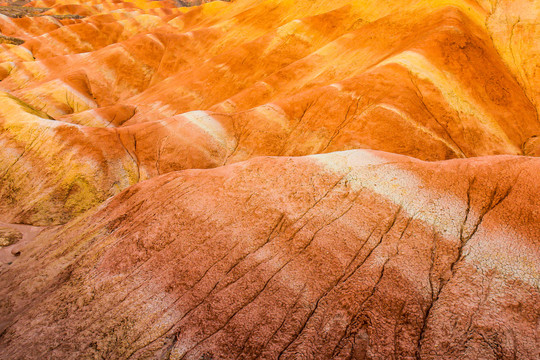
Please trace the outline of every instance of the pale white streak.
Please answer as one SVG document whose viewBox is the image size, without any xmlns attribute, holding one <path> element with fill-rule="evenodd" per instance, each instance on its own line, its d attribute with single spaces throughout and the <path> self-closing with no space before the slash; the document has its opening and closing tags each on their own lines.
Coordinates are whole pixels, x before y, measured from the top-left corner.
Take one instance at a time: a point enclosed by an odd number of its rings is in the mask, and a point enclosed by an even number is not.
<svg viewBox="0 0 540 360">
<path fill-rule="evenodd" d="M 282 46 L 283 46 L 284 41 L 288 41 L 288 39 L 293 37 L 299 40 L 308 44 L 312 42 L 312 38 L 305 31 L 301 31 L 304 24 L 300 19 L 296 19 L 276 29 L 276 36 L 272 38 L 272 39 L 265 50 L 263 56 L 268 54 Z"/>
<path fill-rule="evenodd" d="M 92 44 L 88 42 L 81 39 L 80 35 L 73 31 L 74 30 L 70 27 L 64 27 L 63 30 L 67 31 L 72 34 L 79 44 L 83 45 L 83 44 L 93 51 L 94 48 Z M 84 24 L 88 24 L 92 27 L 97 31 L 100 32 L 100 30 L 94 23 L 88 22 Z M 69 49 L 69 47 L 66 43 L 65 47 Z"/>
<path fill-rule="evenodd" d="M 169 118 L 164 120 L 159 120 L 155 123 L 158 123 L 162 125 L 163 127 L 168 128 L 169 128 L 171 121 L 174 118 Z"/>
<path fill-rule="evenodd" d="M 112 50 L 110 56 L 112 56 L 125 59 L 129 59 L 132 63 L 134 62 L 133 58 L 129 52 L 126 48 L 124 48 L 123 44 L 118 43 L 112 44 L 104 48 L 105 49 Z M 117 73 L 115 69 L 105 63 L 101 63 L 97 69 L 108 82 L 115 85 L 117 78 Z"/>
<path fill-rule="evenodd" d="M 440 192 L 434 193 L 427 191 L 421 190 L 423 185 L 414 175 L 395 166 L 391 165 L 379 166 L 390 161 L 375 154 L 378 153 L 367 150 L 352 150 L 341 152 L 317 155 L 313 156 L 317 162 L 322 163 L 325 168 L 333 172 L 344 173 L 349 173 L 346 178 L 355 189 L 367 188 L 387 198 L 393 202 L 402 206 L 408 214 L 428 223 L 439 222 L 438 227 L 441 234 L 445 236 L 454 238 L 459 236 L 459 228 L 464 212 L 463 202 L 459 199 Z M 440 205 L 441 201 L 452 206 L 441 212 Z"/>
<path fill-rule="evenodd" d="M 22 71 L 31 75 L 31 79 L 36 80 L 40 79 L 49 74 L 49 69 L 40 61 L 34 61 L 32 62 L 29 61 L 22 63 L 22 66 L 20 65 L 16 67 L 17 70 Z M 16 72 L 17 76 L 19 75 L 19 72 Z"/>
<path fill-rule="evenodd" d="M 9 70 L 13 69 L 15 67 L 15 63 L 14 61 L 10 61 L 8 62 L 4 62 L 0 64 L 0 66 L 1 66 Z"/>
<path fill-rule="evenodd" d="M 448 30 L 453 30 L 459 33 L 463 32 L 462 31 L 462 30 L 459 26 L 455 25 L 451 25 L 447 24 L 439 27 L 438 30 L 442 32 Z"/>
<path fill-rule="evenodd" d="M 439 189 L 431 190 L 430 184 L 424 182 L 414 174 L 394 164 L 398 160 L 402 164 L 409 162 L 421 163 L 421 161 L 403 156 L 392 155 L 385 158 L 385 153 L 367 150 L 352 150 L 348 151 L 308 156 L 330 172 L 345 175 L 344 180 L 355 190 L 368 189 L 400 206 L 410 216 L 431 226 L 446 239 L 460 244 L 460 228 L 465 218 L 466 200 Z M 540 263 L 540 253 L 535 249 L 528 248 L 531 240 L 502 224 L 497 230 L 481 226 L 464 251 L 465 261 L 482 265 L 486 269 L 491 269 L 502 272 L 506 276 L 524 281 L 534 286 L 540 286 L 540 269 L 536 264 Z M 478 219 L 480 215 L 477 209 L 471 208 L 468 219 Z"/>
<path fill-rule="evenodd" d="M 44 18 L 45 18 L 52 23 L 59 26 L 60 27 L 64 26 L 55 18 L 51 16 L 44 16 Z"/>
<path fill-rule="evenodd" d="M 138 15 L 140 14 L 136 11 L 132 11 L 125 13 L 124 14 L 124 9 L 118 9 L 113 11 L 114 12 L 118 12 L 116 13 L 128 15 L 132 17 L 140 16 Z"/>
<path fill-rule="evenodd" d="M 62 85 L 66 90 L 66 92 L 71 93 L 76 96 L 78 100 L 86 105 L 86 106 L 90 108 L 94 108 L 98 107 L 94 100 L 89 97 L 86 95 L 78 91 L 68 84 L 62 81 L 61 80 Z"/>
<path fill-rule="evenodd" d="M 120 21 L 119 23 L 122 23 L 127 30 L 132 29 L 131 33 L 132 32 L 138 32 L 142 29 L 148 29 L 154 27 L 161 22 L 160 18 L 154 15 L 146 14 L 141 14 L 139 16 Z M 152 35 L 151 33 L 146 35 Z"/>
<path fill-rule="evenodd" d="M 524 237 L 513 229 L 505 224 L 498 224 L 497 230 L 489 230 L 481 226 L 475 235 L 481 241 L 471 241 L 466 258 L 469 261 L 482 264 L 486 269 L 496 269 L 502 272 L 506 275 L 526 282 L 540 289 L 540 254 L 536 245 L 527 245 L 532 242 Z"/>
<path fill-rule="evenodd" d="M 150 111 L 152 111 L 155 113 L 155 117 L 161 118 L 166 117 L 171 117 L 177 114 L 177 111 L 170 106 L 169 104 L 165 104 L 160 101 L 158 101 L 151 104 Z"/>
<path fill-rule="evenodd" d="M 92 57 L 92 52 L 85 52 L 76 54 L 68 55 L 72 57 L 78 58 L 78 60 L 84 60 Z"/>
<path fill-rule="evenodd" d="M 37 116 L 32 120 L 43 126 L 45 126 L 50 129 L 53 129 L 64 126 L 65 127 L 70 127 L 80 129 L 85 128 L 85 126 L 62 121 L 58 120 L 55 120 L 45 119 Z"/>
<path fill-rule="evenodd" d="M 8 61 L 11 61 L 22 62 L 30 60 L 31 59 L 26 58 L 21 54 L 19 53 L 20 51 L 21 46 L 10 47 L 12 48 L 6 46 L 4 51 L 0 52 L 0 63 L 4 63 Z"/>
<path fill-rule="evenodd" d="M 95 110 L 97 109 L 92 109 L 91 111 L 90 109 L 90 114 L 98 121 L 106 126 L 109 125 L 109 120 L 108 120 L 101 115 Z"/>
<path fill-rule="evenodd" d="M 509 147 L 509 153 L 520 153 L 520 151 L 512 142 L 496 120 L 492 118 L 488 113 L 482 111 L 482 106 L 469 97 L 466 90 L 462 88 L 459 82 L 449 73 L 441 71 L 422 55 L 413 51 L 404 51 L 378 64 L 377 67 L 381 67 L 390 64 L 397 64 L 402 66 L 411 71 L 415 76 L 428 81 L 437 87 L 449 105 L 454 109 L 470 116 L 474 117 L 480 121 L 484 128 L 484 130 L 500 140 Z"/>
<path fill-rule="evenodd" d="M 32 52 L 32 51 L 27 48 L 23 46 L 22 46 L 17 47 L 22 51 L 27 53 L 33 58 L 34 56 Z"/>
<path fill-rule="evenodd" d="M 227 137 L 226 132 L 222 125 L 216 120 L 211 116 L 204 111 L 192 111 L 177 116 L 181 116 L 200 128 L 211 136 L 217 141 L 225 148 L 227 141 Z"/>
<path fill-rule="evenodd" d="M 230 72 L 230 67 L 224 63 L 223 63 L 216 65 L 216 69 L 218 69 L 222 71 L 222 73 L 225 73 Z"/>
<path fill-rule="evenodd" d="M 99 29 L 94 23 L 90 22 L 86 22 L 85 24 L 87 24 L 94 28 L 95 30 L 100 31 Z M 67 29 L 72 32 L 73 32 L 73 31 L 69 26 Z"/>
<path fill-rule="evenodd" d="M 58 47 L 58 46 L 62 49 L 67 49 L 67 46 L 54 38 L 48 33 L 47 33 L 38 37 L 38 38 L 42 38 L 40 41 L 49 45 L 48 46 L 49 48 L 51 44 L 53 44 Z"/>
<path fill-rule="evenodd" d="M 338 83 L 335 83 L 328 86 L 335 88 L 340 91 L 344 90 L 343 89 L 343 85 Z"/>
<path fill-rule="evenodd" d="M 289 119 L 285 113 L 278 105 L 270 103 L 270 104 L 261 105 L 253 109 L 256 112 L 260 114 L 267 120 L 275 122 L 279 124 L 282 128 L 287 128 L 289 124 Z"/>
<path fill-rule="evenodd" d="M 0 14 L 0 19 L 4 21 L 16 29 L 20 32 L 25 36 L 31 37 L 34 36 L 30 34 L 21 28 L 16 24 L 15 24 L 11 18 L 3 14 Z"/>
<path fill-rule="evenodd" d="M 217 106 L 223 109 L 227 109 L 226 112 L 235 112 L 236 108 L 236 104 L 233 100 L 229 99 L 226 100 L 216 105 Z"/>
<path fill-rule="evenodd" d="M 266 82 L 264 81 L 259 81 L 254 84 L 256 85 L 261 85 L 270 90 L 271 92 L 273 89 L 273 87 Z"/>
<path fill-rule="evenodd" d="M 24 67 L 22 66 L 17 66 L 13 69 L 16 71 L 12 72 L 11 76 L 15 78 L 15 80 L 19 86 L 21 88 L 31 81 L 35 79 L 32 73 Z"/>
<path fill-rule="evenodd" d="M 410 118 L 407 114 L 393 106 L 389 104 L 380 103 L 380 104 L 375 105 L 373 109 L 376 108 L 381 108 L 392 112 L 396 114 L 415 128 L 416 128 L 423 132 L 429 136 L 441 142 L 454 151 L 454 153 L 459 154 L 462 152 L 453 145 L 448 142 L 443 138 L 436 134 L 433 130 L 426 127 L 414 120 Z"/>
<path fill-rule="evenodd" d="M 117 44 L 119 45 L 118 49 L 120 49 L 131 62 L 134 63 L 136 62 L 133 56 L 130 51 L 126 48 L 124 44 L 120 43 Z M 116 44 L 111 44 L 114 45 Z"/>
<path fill-rule="evenodd" d="M 151 34 L 146 34 L 146 36 L 154 41 L 159 44 L 159 45 L 163 50 L 165 47 L 164 45 L 155 35 Z"/>
</svg>

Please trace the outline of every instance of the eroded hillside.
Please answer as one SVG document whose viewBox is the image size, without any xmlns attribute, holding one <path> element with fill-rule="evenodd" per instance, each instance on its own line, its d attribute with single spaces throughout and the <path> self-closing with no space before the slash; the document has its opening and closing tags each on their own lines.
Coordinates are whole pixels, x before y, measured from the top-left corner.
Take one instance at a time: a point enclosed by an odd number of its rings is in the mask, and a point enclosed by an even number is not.
<svg viewBox="0 0 540 360">
<path fill-rule="evenodd" d="M 104 1 L 38 0 L 0 8 L 0 106 L 0 225 L 18 239 L 0 249 L 0 357 L 8 359 L 38 358 L 305 359 L 531 359 L 539 357 L 540 290 L 540 128 L 540 2 L 527 0 L 374 1 L 242 0 L 208 3 L 168 1 Z"/>
</svg>

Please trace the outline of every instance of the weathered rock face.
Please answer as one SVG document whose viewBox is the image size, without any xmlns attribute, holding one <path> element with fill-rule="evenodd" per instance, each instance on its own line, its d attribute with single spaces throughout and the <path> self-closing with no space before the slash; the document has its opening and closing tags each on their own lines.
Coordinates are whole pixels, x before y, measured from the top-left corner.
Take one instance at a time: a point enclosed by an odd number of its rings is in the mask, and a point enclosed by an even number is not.
<svg viewBox="0 0 540 360">
<path fill-rule="evenodd" d="M 279 0 L 193 1 L 98 1 L 36 0 L 23 7 L 12 6 L 0 16 L 0 35 L 15 41 L 0 43 L 0 247 L 0 319 L 0 359 L 259 359 L 540 359 L 540 191 L 539 46 L 540 1 Z M 4 225 L 19 241 L 1 242 Z"/>
<path fill-rule="evenodd" d="M 493 5 L 456 0 L 448 2 L 408 2 L 341 1 L 329 3 L 322 1 L 213 2 L 195 8 L 176 8 L 169 2 L 101 3 L 79 5 L 49 0 L 29 3 L 36 8 L 51 8 L 36 17 L 10 18 L 0 16 L 0 32 L 26 41 L 20 46 L 4 44 L 0 56 L 0 121 L 3 129 L 0 135 L 2 168 L 0 212 L 11 222 L 41 225 L 63 223 L 139 181 L 174 170 L 215 167 L 264 155 L 305 155 L 362 148 L 368 148 L 432 160 L 503 154 L 536 155 L 536 145 L 530 140 L 540 135 L 537 100 L 539 86 L 535 72 L 540 59 L 535 52 L 537 2 L 498 2 Z M 79 19 L 52 18 L 68 11 L 87 17 Z M 520 20 L 511 32 L 502 19 L 506 16 Z M 41 164 L 35 177 L 23 176 L 37 163 Z M 513 39 L 508 52 L 505 47 L 509 36 Z"/>
<path fill-rule="evenodd" d="M 136 185 L 65 226 L 42 233 L 0 279 L 2 295 L 10 300 L 0 309 L 8 324 L 1 340 L 1 358 L 35 357 L 68 358 L 104 356 L 108 358 L 158 358 L 165 355 L 176 359 L 291 358 L 376 358 L 407 357 L 458 359 L 534 358 L 538 355 L 537 322 L 540 315 L 539 270 L 540 160 L 507 156 L 429 163 L 379 152 L 356 150 L 345 152 L 297 158 L 261 158 L 215 169 L 174 172 Z"/>
</svg>

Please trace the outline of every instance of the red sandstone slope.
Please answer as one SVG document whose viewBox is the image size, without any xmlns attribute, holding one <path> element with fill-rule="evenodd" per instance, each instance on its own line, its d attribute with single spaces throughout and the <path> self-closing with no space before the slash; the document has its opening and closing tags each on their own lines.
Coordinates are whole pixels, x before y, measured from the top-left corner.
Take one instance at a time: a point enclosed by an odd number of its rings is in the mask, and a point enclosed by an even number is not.
<svg viewBox="0 0 540 360">
<path fill-rule="evenodd" d="M 0 44 L 0 223 L 0 245 L 17 241 L 2 235 L 23 232 L 23 239 L 0 250 L 0 359 L 67 358 L 156 359 L 535 359 L 539 356 L 540 289 L 540 161 L 540 121 L 539 117 L 540 1 L 285 0 L 214 2 L 186 9 L 174 1 L 37 0 L 16 11 L 33 15 L 14 19 L 0 14 L 0 34 L 15 39 Z"/>
<path fill-rule="evenodd" d="M 534 358 L 538 355 L 537 339 L 539 238 L 540 162 L 533 158 L 496 157 L 428 163 L 401 156 L 361 150 L 299 158 L 260 158 L 212 170 L 194 170 L 170 173 L 132 187 L 94 210 L 64 226 L 44 232 L 0 278 L 3 297 L 10 299 L 2 308 L 5 329 L 1 339 L 0 354 L 3 358 L 73 358 L 101 356 L 111 359 L 168 357 L 177 359 L 290 358 L 405 358 L 409 357 L 457 359 Z"/>
</svg>

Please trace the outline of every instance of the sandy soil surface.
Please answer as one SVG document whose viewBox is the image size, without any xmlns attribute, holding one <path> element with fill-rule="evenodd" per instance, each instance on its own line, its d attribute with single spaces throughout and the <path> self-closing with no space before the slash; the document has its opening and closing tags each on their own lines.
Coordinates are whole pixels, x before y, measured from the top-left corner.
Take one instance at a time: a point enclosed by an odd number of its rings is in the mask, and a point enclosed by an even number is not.
<svg viewBox="0 0 540 360">
<path fill-rule="evenodd" d="M 14 224 L 7 223 L 0 221 L 0 227 L 5 227 L 14 229 L 20 231 L 23 235 L 22 240 L 12 245 L 0 248 L 0 266 L 4 266 L 13 262 L 23 250 L 25 246 L 34 240 L 35 238 L 45 227 L 31 226 L 30 225 Z"/>
</svg>

